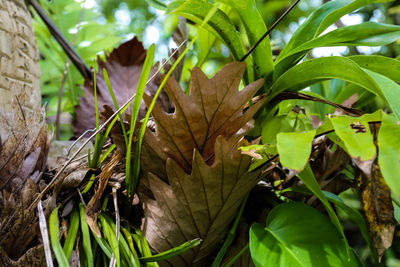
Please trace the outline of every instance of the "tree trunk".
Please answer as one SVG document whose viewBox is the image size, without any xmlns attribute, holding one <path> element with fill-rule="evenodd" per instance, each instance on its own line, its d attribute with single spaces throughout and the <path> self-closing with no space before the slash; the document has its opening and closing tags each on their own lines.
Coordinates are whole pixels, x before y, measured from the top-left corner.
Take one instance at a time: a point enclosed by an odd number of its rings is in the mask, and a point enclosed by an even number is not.
<svg viewBox="0 0 400 267">
<path fill-rule="evenodd" d="M 36 196 L 40 175 L 44 168 L 49 142 L 47 127 L 44 123 L 41 107 L 39 52 L 32 25 L 31 15 L 23 0 L 0 0 L 0 266 L 38 266 L 45 265 L 42 245 L 38 241 L 39 233 L 37 225 L 37 217 L 35 213 L 27 209 Z"/>
</svg>

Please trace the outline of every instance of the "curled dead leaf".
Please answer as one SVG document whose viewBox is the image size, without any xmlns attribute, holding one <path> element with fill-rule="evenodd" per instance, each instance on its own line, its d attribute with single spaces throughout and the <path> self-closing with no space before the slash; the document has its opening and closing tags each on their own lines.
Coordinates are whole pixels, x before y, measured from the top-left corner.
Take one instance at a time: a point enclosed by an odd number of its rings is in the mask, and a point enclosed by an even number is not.
<svg viewBox="0 0 400 267">
<path fill-rule="evenodd" d="M 364 167 L 367 171 L 363 170 L 361 171 L 360 180 L 361 198 L 362 206 L 372 239 L 376 248 L 380 261 L 385 251 L 392 245 L 395 227 L 394 210 L 391 198 L 391 190 L 385 182 L 376 160 L 369 164 L 369 169 L 365 165 Z"/>
</svg>

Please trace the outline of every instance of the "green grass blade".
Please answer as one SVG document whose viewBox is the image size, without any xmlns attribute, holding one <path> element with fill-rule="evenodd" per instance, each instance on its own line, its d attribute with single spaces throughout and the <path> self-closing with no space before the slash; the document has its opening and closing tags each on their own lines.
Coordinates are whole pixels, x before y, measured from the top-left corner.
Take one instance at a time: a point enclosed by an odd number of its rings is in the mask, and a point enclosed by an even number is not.
<svg viewBox="0 0 400 267">
<path fill-rule="evenodd" d="M 136 90 L 136 94 L 135 99 L 133 103 L 129 135 L 129 140 L 127 144 L 126 161 L 126 178 L 127 192 L 129 199 L 133 198 L 133 195 L 135 191 L 135 185 L 139 182 L 134 179 L 138 179 L 138 175 L 134 175 L 131 171 L 131 153 L 134 131 L 139 112 L 140 106 L 146 86 L 147 81 L 150 73 L 154 58 L 155 52 L 155 46 L 156 45 L 152 44 L 149 49 L 143 66 L 138 85 Z M 139 166 L 135 166 L 137 167 L 132 169 L 135 173 L 139 171 Z"/>
<path fill-rule="evenodd" d="M 119 109 L 119 105 L 115 96 L 115 94 L 110 82 L 108 74 L 106 69 L 104 67 L 103 70 L 103 75 L 108 88 L 113 101 L 114 105 L 117 111 Z M 123 122 L 122 113 L 121 111 L 119 114 L 118 112 L 118 116 L 120 120 L 121 126 L 122 129 L 125 142 L 126 147 L 128 143 L 128 138 L 125 127 Z"/>
<path fill-rule="evenodd" d="M 136 233 L 134 236 L 138 237 L 139 240 L 140 241 L 136 244 L 141 247 L 142 251 L 142 255 L 145 257 L 151 257 L 152 255 L 151 250 L 144 235 L 140 229 L 135 229 L 135 233 Z M 159 267 L 158 263 L 154 262 L 148 262 L 147 264 L 146 262 L 146 267 Z"/>
<path fill-rule="evenodd" d="M 119 243 L 113 230 L 112 227 L 107 221 L 103 214 L 100 214 L 98 218 L 100 219 L 101 225 L 102 226 L 103 234 L 105 238 L 111 247 L 111 249 L 116 260 L 116 263 L 117 267 L 121 267 L 121 259 L 120 254 Z"/>
<path fill-rule="evenodd" d="M 63 248 L 67 258 L 69 260 L 71 256 L 72 250 L 73 250 L 77 234 L 79 227 L 79 213 L 78 211 L 74 209 L 71 214 L 70 226 L 68 232 L 67 237 L 65 241 L 64 246 Z"/>
<path fill-rule="evenodd" d="M 200 244 L 202 240 L 200 238 L 196 238 L 196 239 L 191 240 L 171 249 L 153 256 L 139 258 L 143 262 L 153 262 L 165 260 L 179 255 Z"/>
<path fill-rule="evenodd" d="M 140 267 L 139 257 L 138 256 L 135 250 L 131 250 L 129 245 L 124 236 L 119 233 L 119 245 L 121 249 L 123 258 L 121 259 L 127 260 L 125 261 L 129 263 L 129 266 Z M 115 233 L 116 226 L 114 222 L 111 218 L 111 217 L 104 213 L 103 215 L 104 217 L 107 221 L 114 235 L 115 237 L 116 235 L 116 231 Z"/>
<path fill-rule="evenodd" d="M 187 52 L 197 39 L 198 35 L 196 35 L 184 51 L 175 62 L 162 81 L 149 107 L 140 130 L 136 147 L 136 151 L 134 160 L 133 181 L 136 181 L 136 184 L 133 185 L 133 191 L 136 191 L 137 183 L 139 179 L 140 163 L 140 159 L 141 147 L 149 118 L 158 97 L 166 83 L 168 79 L 171 75 L 173 71 L 179 63 L 183 58 Z"/>
<path fill-rule="evenodd" d="M 89 267 L 93 267 L 94 265 L 94 260 L 92 251 L 92 247 L 89 230 L 88 224 L 87 224 L 85 216 L 85 209 L 82 203 L 80 203 L 79 206 L 80 216 L 81 228 L 83 243 L 83 247 L 85 254 L 86 259 Z"/>
<path fill-rule="evenodd" d="M 114 149 L 115 149 L 116 145 L 114 144 L 112 144 L 103 154 L 100 158 L 99 163 L 101 164 Z"/>
<path fill-rule="evenodd" d="M 94 182 L 96 176 L 94 175 L 96 174 L 92 174 L 90 179 L 88 183 L 82 192 L 82 194 L 84 194 L 88 192 L 92 186 Z"/>
<path fill-rule="evenodd" d="M 58 211 L 59 207 L 57 207 L 57 208 L 53 210 L 50 216 L 49 221 L 49 229 L 52 248 L 56 258 L 59 265 L 59 266 L 64 267 L 70 266 L 67 258 L 61 245 L 59 238 L 59 230 Z"/>
</svg>

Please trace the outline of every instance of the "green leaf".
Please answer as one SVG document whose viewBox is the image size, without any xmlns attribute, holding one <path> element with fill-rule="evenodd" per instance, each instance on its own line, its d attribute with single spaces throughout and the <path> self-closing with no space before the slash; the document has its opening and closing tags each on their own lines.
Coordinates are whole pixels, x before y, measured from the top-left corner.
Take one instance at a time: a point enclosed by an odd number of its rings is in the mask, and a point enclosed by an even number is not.
<svg viewBox="0 0 400 267">
<path fill-rule="evenodd" d="M 80 222 L 82 234 L 83 242 L 83 248 L 85 253 L 85 257 L 87 261 L 87 263 L 89 267 L 93 267 L 94 265 L 94 260 L 93 256 L 92 247 L 89 230 L 88 224 L 87 224 L 85 216 L 85 209 L 82 203 L 80 203 L 79 206 L 80 218 Z"/>
<path fill-rule="evenodd" d="M 75 208 L 71 214 L 71 216 L 70 225 L 68 231 L 67 237 L 65 241 L 64 246 L 63 248 L 67 258 L 69 260 L 71 256 L 72 251 L 74 247 L 77 234 L 79 227 L 79 213 Z"/>
<path fill-rule="evenodd" d="M 244 55 L 245 49 L 240 39 L 240 36 L 233 24 L 227 15 L 222 11 L 218 9 L 214 15 L 214 16 L 210 18 L 207 24 L 208 25 L 207 29 L 211 30 L 220 40 L 226 43 L 232 54 L 237 61 Z M 168 11 L 187 18 L 192 20 L 199 24 L 205 19 L 209 11 L 213 8 L 213 4 L 205 0 L 189 0 L 185 1 L 174 1 L 168 5 Z"/>
<path fill-rule="evenodd" d="M 378 55 L 358 55 L 354 56 L 347 57 L 357 63 L 360 67 L 367 69 L 385 76 L 394 81 L 400 83 L 400 60 L 382 56 Z"/>
<path fill-rule="evenodd" d="M 313 84 L 321 81 L 335 78 L 347 81 L 362 87 L 367 90 L 381 97 L 387 101 L 390 107 L 397 117 L 400 118 L 400 86 L 391 80 L 380 74 L 362 68 L 350 59 L 343 57 L 325 57 L 308 60 L 293 67 L 283 74 L 272 86 L 269 91 L 271 95 L 270 99 L 271 99 L 284 90 L 297 91 Z"/>
<path fill-rule="evenodd" d="M 242 42 L 239 34 L 234 25 L 227 15 L 221 10 L 218 8 L 211 18 L 206 22 L 205 28 L 211 32 L 228 47 L 234 58 L 238 61 L 243 57 L 246 51 L 245 47 Z M 206 0 L 188 0 L 184 1 L 180 0 L 172 1 L 168 6 L 168 12 L 176 14 L 191 20 L 201 25 L 202 23 L 212 11 L 215 6 Z M 246 59 L 247 66 L 247 78 L 249 82 L 254 81 L 253 65 L 252 58 Z"/>
<path fill-rule="evenodd" d="M 146 58 L 144 63 L 137 87 L 135 99 L 132 105 L 132 111 L 131 118 L 129 135 L 129 139 L 127 144 L 126 161 L 126 181 L 128 197 L 132 199 L 138 183 L 140 167 L 140 160 L 138 155 L 136 160 L 131 173 L 131 152 L 134 134 L 135 127 L 139 112 L 140 106 L 146 86 L 153 62 L 155 53 L 155 46 L 156 45 L 152 44 L 147 52 Z"/>
<path fill-rule="evenodd" d="M 191 240 L 180 245 L 179 246 L 161 253 L 154 255 L 146 257 L 142 257 L 141 256 L 140 261 L 145 262 L 156 262 L 165 260 L 179 255 L 200 244 L 202 240 L 198 238 Z"/>
<path fill-rule="evenodd" d="M 378 138 L 379 154 L 378 161 L 381 168 L 381 172 L 386 182 L 394 193 L 400 196 L 400 181 L 399 183 L 400 175 L 400 124 L 399 120 L 389 115 L 382 113 L 382 124 L 379 131 Z"/>
<path fill-rule="evenodd" d="M 274 78 L 278 78 L 283 73 L 298 62 L 302 57 L 302 55 L 295 55 L 288 57 L 287 56 L 292 50 L 305 43 L 317 37 L 325 30 L 343 16 L 361 7 L 371 3 L 384 2 L 389 2 L 392 0 L 355 0 L 351 1 L 347 0 L 338 0 L 334 1 L 330 1 L 317 9 L 303 22 L 293 35 L 291 39 L 277 58 L 276 62 L 281 61 L 274 74 Z M 286 57 L 284 61 L 280 60 Z"/>
<path fill-rule="evenodd" d="M 267 28 L 262 17 L 257 8 L 255 0 L 216 0 L 223 3 L 224 3 L 233 7 L 240 17 L 246 30 L 249 41 L 251 47 L 267 32 Z M 255 70 L 256 77 L 268 77 L 272 74 L 274 67 L 271 48 L 270 44 L 270 40 L 267 36 L 257 47 L 252 54 Z"/>
<path fill-rule="evenodd" d="M 298 171 L 300 171 L 304 168 L 308 161 L 309 157 L 311 153 L 311 147 L 313 139 L 316 133 L 316 129 L 311 131 L 301 132 L 282 132 L 277 135 L 277 148 L 279 155 L 281 164 L 285 167 Z"/>
<path fill-rule="evenodd" d="M 376 155 L 376 148 L 374 142 L 373 137 L 369 128 L 368 122 L 362 117 L 339 116 L 337 117 L 330 118 L 330 122 L 331 121 L 336 134 L 343 142 L 345 146 L 344 148 L 349 155 L 354 158 L 360 158 L 361 161 L 373 160 Z"/>
<path fill-rule="evenodd" d="M 395 82 L 384 76 L 375 72 L 365 69 L 365 71 L 378 85 L 381 90 L 382 94 L 384 95 L 384 99 L 386 100 L 395 116 L 399 119 L 400 119 L 400 85 L 399 85 Z"/>
<path fill-rule="evenodd" d="M 340 46 L 355 46 L 359 45 L 368 46 L 378 46 L 390 44 L 400 38 L 400 26 L 376 23 L 374 22 L 367 22 L 356 25 L 348 26 L 339 28 L 319 37 L 309 41 L 295 48 L 279 59 L 276 64 L 281 60 L 289 56 L 300 53 L 300 57 L 310 50 L 317 47 Z"/>
<path fill-rule="evenodd" d="M 363 216 L 357 209 L 350 207 L 344 203 L 342 199 L 338 196 L 332 193 L 327 191 L 323 191 L 323 192 L 328 199 L 335 205 L 337 209 L 340 209 L 348 215 L 350 219 L 351 220 L 358 226 L 361 233 L 367 243 L 371 253 L 371 255 L 376 265 L 378 262 L 378 255 L 369 232 L 368 227 L 365 220 Z"/>
<path fill-rule="evenodd" d="M 268 216 L 265 229 L 258 223 L 251 225 L 250 234 L 250 250 L 253 261 L 256 266 L 267 266 L 271 267 L 278 266 L 292 267 L 321 266 L 359 266 L 352 252 L 350 260 L 348 260 L 346 249 L 343 243 L 340 235 L 328 219 L 319 211 L 305 204 L 293 202 L 281 204 L 271 210 Z"/>
<path fill-rule="evenodd" d="M 332 207 L 329 203 L 328 200 L 322 191 L 316 179 L 310 166 L 310 164 L 307 164 L 303 171 L 301 173 L 297 174 L 297 176 L 307 187 L 314 195 L 318 197 L 325 207 L 327 211 L 332 223 L 336 226 L 336 228 L 341 235 L 342 237 L 342 241 L 345 245 L 347 249 L 348 256 L 350 256 L 350 248 L 349 246 L 342 227 L 337 216 Z"/>
<path fill-rule="evenodd" d="M 70 266 L 67 258 L 65 253 L 61 246 L 59 238 L 59 229 L 58 212 L 59 206 L 53 210 L 50 216 L 49 221 L 49 228 L 51 243 L 53 250 L 55 256 L 59 265 L 59 266 L 64 267 Z"/>
<path fill-rule="evenodd" d="M 116 260 L 116 266 L 119 267 L 121 266 L 121 261 L 119 243 L 113 230 L 111 226 L 103 215 L 104 214 L 100 214 L 98 217 L 100 220 L 102 228 L 102 232 L 110 246 L 114 256 Z"/>
</svg>

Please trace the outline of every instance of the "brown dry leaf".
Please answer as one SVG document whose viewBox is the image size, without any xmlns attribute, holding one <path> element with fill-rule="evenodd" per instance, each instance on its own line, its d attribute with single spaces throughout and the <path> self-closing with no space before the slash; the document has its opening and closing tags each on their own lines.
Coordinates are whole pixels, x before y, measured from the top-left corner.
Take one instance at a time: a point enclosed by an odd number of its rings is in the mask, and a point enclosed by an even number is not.
<svg viewBox="0 0 400 267">
<path fill-rule="evenodd" d="M 264 83 L 263 79 L 257 80 L 240 91 L 238 90 L 240 82 L 246 68 L 246 64 L 241 62 L 234 62 L 227 65 L 210 79 L 197 67 L 192 70 L 190 95 L 186 95 L 177 82 L 173 79 L 169 79 L 166 85 L 165 90 L 175 106 L 174 114 L 168 114 L 162 110 L 160 106 L 156 105 L 152 113 L 157 126 L 155 132 L 147 131 L 145 137 L 145 147 L 142 149 L 147 151 L 149 158 L 142 161 L 157 161 L 156 157 L 164 161 L 168 158 L 174 159 L 186 172 L 190 174 L 194 148 L 198 151 L 208 163 L 212 163 L 215 140 L 220 135 L 226 139 L 238 141 L 251 126 L 248 122 L 265 101 L 261 101 L 244 111 L 243 109 L 251 98 Z M 151 97 L 145 95 L 144 100 L 148 106 L 151 101 Z"/>
<path fill-rule="evenodd" d="M 241 154 L 237 149 L 241 144 L 234 146 L 225 140 L 222 136 L 218 136 L 215 145 L 215 162 L 210 166 L 206 163 L 200 153 L 196 149 L 194 153 L 192 172 L 189 176 L 173 159 L 169 158 L 166 163 L 167 176 L 169 184 L 165 183 L 161 178 L 151 173 L 149 175 L 149 186 L 156 200 L 144 196 L 140 199 L 144 200 L 145 212 L 145 221 L 143 227 L 146 238 L 151 246 L 157 253 L 165 251 L 194 238 L 200 238 L 204 241 L 198 246 L 178 257 L 173 258 L 167 261 L 174 266 L 201 266 L 210 262 L 209 256 L 217 248 L 229 229 L 229 224 L 235 216 L 244 196 L 257 184 L 259 173 L 255 172 L 249 173 L 248 168 L 251 161 L 250 157 Z"/>
<path fill-rule="evenodd" d="M 122 159 L 122 155 L 117 150 L 113 155 L 111 159 L 106 165 L 102 171 L 99 178 L 99 184 L 97 189 L 94 195 L 91 199 L 86 207 L 85 212 L 85 217 L 88 224 L 92 231 L 99 237 L 101 237 L 101 233 L 98 227 L 97 222 L 97 218 L 101 211 L 101 203 L 100 201 L 105 189 L 112 174 L 115 168 Z"/>
<path fill-rule="evenodd" d="M 194 238 L 204 239 L 201 244 L 182 255 L 161 263 L 176 266 L 197 266 L 210 264 L 210 257 L 225 236 L 243 198 L 256 184 L 259 176 L 258 172 L 247 173 L 252 158 L 241 154 L 237 148 L 245 143 L 239 141 L 252 126 L 249 122 L 254 114 L 263 103 L 263 100 L 249 108 L 244 109 L 250 99 L 263 84 L 263 80 L 259 80 L 238 91 L 240 81 L 246 67 L 244 63 L 235 62 L 227 65 L 212 78 L 208 79 L 200 69 L 196 68 L 192 71 L 190 96 L 186 96 L 176 81 L 169 79 L 165 89 L 175 106 L 175 112 L 169 115 L 156 105 L 153 111 L 155 131 L 146 131 L 142 154 L 141 167 L 144 174 L 140 181 L 139 196 L 144 203 L 145 217 L 143 228 L 147 240 L 156 252 L 165 251 Z M 145 100 L 148 105 L 151 99 L 147 96 Z"/>
<path fill-rule="evenodd" d="M 395 227 L 394 210 L 391 198 L 391 190 L 385 182 L 376 160 L 364 165 L 361 171 L 360 180 L 361 197 L 362 207 L 368 227 L 380 260 L 385 252 L 392 244 Z"/>
<path fill-rule="evenodd" d="M 124 104 L 136 91 L 139 79 L 146 55 L 146 51 L 140 41 L 138 41 L 136 37 L 131 40 L 121 44 L 118 48 L 114 49 L 110 55 L 106 56 L 106 62 L 98 59 L 99 72 L 97 75 L 97 92 L 99 111 L 102 111 L 104 105 L 115 107 L 103 76 L 103 68 L 106 68 L 117 101 L 120 106 Z M 80 99 L 80 105 L 75 108 L 76 118 L 73 122 L 73 130 L 76 137 L 80 136 L 85 130 L 95 128 L 95 115 L 94 86 L 92 80 L 85 80 L 84 88 L 85 96 Z M 155 77 L 146 87 L 146 91 L 153 97 L 160 83 L 159 77 Z M 165 94 L 161 94 L 158 102 L 165 110 L 169 110 L 169 101 Z M 142 104 L 139 115 L 139 119 L 145 115 L 147 108 Z M 150 78 L 156 71 L 158 66 L 154 66 L 150 74 Z M 127 114 L 131 114 L 131 106 L 126 111 Z"/>
</svg>

